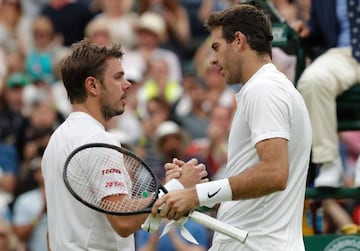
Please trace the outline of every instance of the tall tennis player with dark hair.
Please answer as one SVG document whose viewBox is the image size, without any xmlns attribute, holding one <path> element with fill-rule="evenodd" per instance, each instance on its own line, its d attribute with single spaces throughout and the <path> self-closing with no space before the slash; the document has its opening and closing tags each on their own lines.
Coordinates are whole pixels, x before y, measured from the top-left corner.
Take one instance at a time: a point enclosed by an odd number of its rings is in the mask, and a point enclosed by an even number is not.
<svg viewBox="0 0 360 251">
<path fill-rule="evenodd" d="M 244 85 L 236 95 L 237 109 L 233 118 L 228 145 L 228 161 L 225 172 L 227 178 L 198 185 L 180 192 L 173 191 L 160 198 L 153 206 L 154 215 L 161 208 L 160 216 L 175 219 L 200 206 L 221 203 L 217 216 L 219 220 L 249 232 L 247 240 L 244 244 L 233 240 L 219 233 L 215 233 L 211 250 L 262 251 L 304 251 L 302 229 L 302 215 L 310 153 L 312 134 L 309 117 L 303 98 L 288 79 L 276 68 L 271 59 L 271 42 L 272 38 L 271 23 L 264 12 L 251 5 L 239 4 L 221 12 L 213 13 L 207 21 L 207 26 L 211 33 L 214 56 L 213 62 L 221 71 L 228 85 L 240 83 Z"/>
<path fill-rule="evenodd" d="M 142 224 L 146 218 L 147 214 L 127 216 L 118 216 L 101 213 L 84 205 L 73 197 L 64 184 L 63 175 L 65 161 L 72 151 L 80 146 L 91 143 L 103 143 L 120 146 L 119 142 L 113 136 L 105 130 L 106 124 L 111 118 L 124 112 L 127 99 L 127 92 L 132 86 L 125 78 L 121 62 L 123 54 L 119 45 L 114 45 L 110 48 L 96 46 L 86 39 L 73 45 L 72 52 L 62 63 L 61 74 L 68 96 L 73 107 L 73 111 L 64 122 L 56 130 L 51 137 L 44 154 L 42 164 L 42 170 L 44 178 L 47 204 L 49 240 L 49 246 L 52 251 L 77 250 L 106 251 L 135 251 L 133 232 L 140 229 Z M 111 155 L 97 158 L 98 161 L 91 161 L 92 158 L 85 158 L 78 162 L 79 168 L 90 169 L 89 173 L 102 173 L 108 179 L 117 181 L 105 184 L 93 180 L 94 190 L 98 189 L 96 185 L 101 186 L 101 196 L 108 201 L 117 201 L 124 200 L 129 195 L 131 174 L 116 166 L 112 167 L 111 163 L 116 163 Z M 206 171 L 194 160 L 188 162 L 183 170 L 187 177 L 182 186 L 194 185 L 207 175 Z M 105 164 L 99 166 L 100 162 Z"/>
</svg>

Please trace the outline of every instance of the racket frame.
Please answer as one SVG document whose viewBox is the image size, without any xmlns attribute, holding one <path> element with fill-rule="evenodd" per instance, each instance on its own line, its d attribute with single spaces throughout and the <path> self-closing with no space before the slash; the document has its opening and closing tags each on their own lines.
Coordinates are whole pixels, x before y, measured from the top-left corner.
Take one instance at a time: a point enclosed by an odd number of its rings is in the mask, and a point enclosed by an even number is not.
<svg viewBox="0 0 360 251">
<path fill-rule="evenodd" d="M 89 143 L 80 146 L 75 149 L 70 153 L 65 162 L 63 172 L 63 179 L 66 187 L 71 194 L 75 198 L 82 203 L 91 208 L 99 212 L 112 215 L 117 215 L 121 216 L 151 213 L 151 208 L 157 199 L 161 189 L 164 194 L 168 193 L 167 189 L 161 184 L 158 178 L 153 171 L 147 164 L 147 163 L 130 150 L 115 145 L 104 143 Z M 126 212 L 109 211 L 101 207 L 88 202 L 79 196 L 74 190 L 71 185 L 67 174 L 68 166 L 72 158 L 79 152 L 85 149 L 90 148 L 96 148 L 109 148 L 115 150 L 124 155 L 129 156 L 139 162 L 142 166 L 146 168 L 151 175 L 154 181 L 157 188 L 154 195 L 152 199 L 147 206 L 139 210 Z"/>
</svg>

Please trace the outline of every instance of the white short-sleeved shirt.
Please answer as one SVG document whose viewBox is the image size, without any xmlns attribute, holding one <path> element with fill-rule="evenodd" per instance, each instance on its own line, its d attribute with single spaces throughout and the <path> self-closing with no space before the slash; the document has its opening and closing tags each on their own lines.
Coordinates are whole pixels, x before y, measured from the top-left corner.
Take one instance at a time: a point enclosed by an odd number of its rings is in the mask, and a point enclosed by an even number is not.
<svg viewBox="0 0 360 251">
<path fill-rule="evenodd" d="M 245 84 L 236 96 L 237 104 L 237 110 L 234 116 L 229 137 L 228 156 L 228 161 L 225 172 L 226 177 L 238 174 L 256 164 L 259 160 L 255 147 L 256 143 L 266 139 L 277 137 L 288 139 L 289 163 L 289 174 L 287 188 L 283 191 L 274 193 L 255 199 L 232 201 L 222 203 L 218 212 L 218 219 L 241 229 L 249 231 L 249 235 L 245 245 L 239 244 L 236 250 L 240 251 L 245 250 L 261 251 L 266 250 L 293 251 L 300 251 L 304 250 L 302 230 L 302 220 L 303 206 L 311 146 L 312 132 L 308 113 L 302 97 L 291 82 L 272 64 L 266 64 Z M 227 236 L 216 233 L 213 242 L 230 241 Z"/>
<path fill-rule="evenodd" d="M 114 136 L 106 131 L 102 124 L 86 113 L 80 112 L 73 112 L 69 116 L 57 129 L 51 137 L 47 147 L 43 156 L 42 165 L 42 171 L 44 178 L 47 204 L 49 239 L 51 251 L 57 251 L 70 250 L 75 251 L 79 250 L 100 251 L 135 251 L 133 234 L 126 238 L 120 237 L 112 228 L 105 215 L 87 207 L 73 197 L 65 186 L 63 179 L 63 170 L 65 161 L 68 156 L 75 148 L 88 143 L 106 143 L 115 145 L 119 145 Z M 124 188 L 120 188 L 119 193 L 125 192 Z M 109 191 L 109 194 L 117 192 L 115 191 Z M 124 177 L 125 184 L 128 177 Z"/>
</svg>

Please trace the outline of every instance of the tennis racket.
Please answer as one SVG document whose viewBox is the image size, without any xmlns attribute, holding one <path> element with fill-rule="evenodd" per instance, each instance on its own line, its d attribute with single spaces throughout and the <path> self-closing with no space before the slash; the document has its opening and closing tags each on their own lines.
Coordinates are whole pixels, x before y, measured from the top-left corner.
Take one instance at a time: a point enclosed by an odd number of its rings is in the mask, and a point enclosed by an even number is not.
<svg viewBox="0 0 360 251">
<path fill-rule="evenodd" d="M 91 143 L 76 148 L 67 158 L 64 166 L 63 177 L 66 187 L 73 196 L 82 203 L 93 209 L 103 213 L 115 215 L 129 215 L 146 213 L 150 213 L 152 206 L 158 198 L 160 191 L 167 193 L 166 189 L 161 183 L 150 167 L 139 157 L 132 152 L 123 148 L 113 145 L 102 143 Z M 187 217 L 200 224 L 210 229 L 221 233 L 244 243 L 248 235 L 246 231 L 234 227 L 207 215 L 194 210 Z M 126 194 L 126 198 L 115 202 L 106 199 L 107 196 L 121 195 L 119 194 Z"/>
</svg>

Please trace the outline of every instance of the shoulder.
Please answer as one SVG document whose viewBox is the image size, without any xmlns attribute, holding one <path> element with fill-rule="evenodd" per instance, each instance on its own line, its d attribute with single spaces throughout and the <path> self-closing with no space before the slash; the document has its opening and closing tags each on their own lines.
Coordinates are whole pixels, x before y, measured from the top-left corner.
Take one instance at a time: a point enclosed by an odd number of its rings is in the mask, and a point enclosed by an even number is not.
<svg viewBox="0 0 360 251">
<path fill-rule="evenodd" d="M 112 133 L 105 131 L 99 131 L 98 133 L 94 134 L 90 137 L 89 137 L 85 143 L 102 143 L 109 144 L 113 145 L 120 146 L 120 143 Z"/>
<path fill-rule="evenodd" d="M 259 95 L 270 96 L 269 93 L 273 95 L 279 94 L 283 92 L 286 92 L 290 90 L 295 88 L 292 82 L 281 72 L 272 64 L 266 65 L 253 75 L 253 76 L 243 88 L 245 92 L 253 93 Z"/>
</svg>

